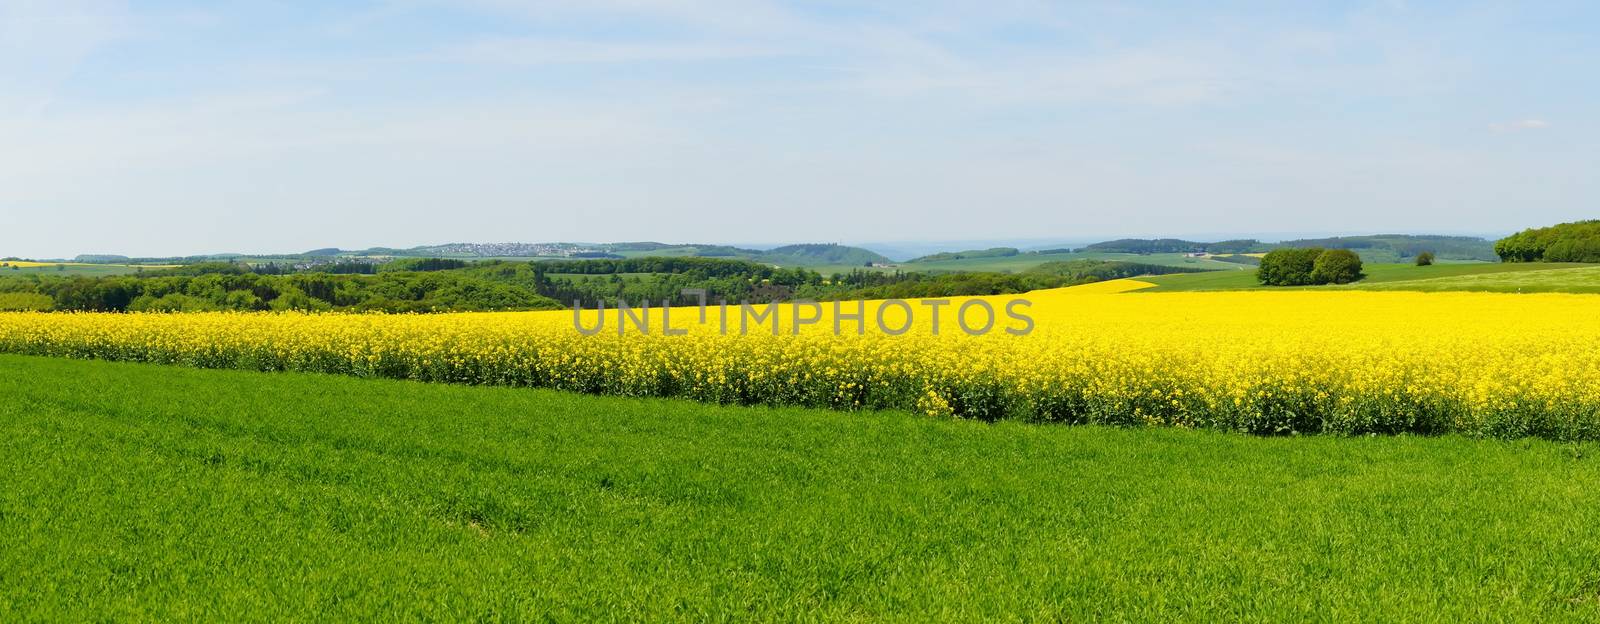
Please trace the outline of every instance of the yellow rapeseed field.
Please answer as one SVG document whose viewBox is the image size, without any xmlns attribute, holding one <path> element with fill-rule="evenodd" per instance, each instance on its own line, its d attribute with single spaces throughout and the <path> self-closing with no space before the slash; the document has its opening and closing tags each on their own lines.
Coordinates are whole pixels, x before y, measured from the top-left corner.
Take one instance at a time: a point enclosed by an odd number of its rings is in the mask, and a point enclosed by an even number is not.
<svg viewBox="0 0 1600 624">
<path fill-rule="evenodd" d="M 791 336 L 792 307 L 776 309 L 781 336 L 762 326 L 740 336 L 736 310 L 727 336 L 719 332 L 715 305 L 702 326 L 695 308 L 673 308 L 670 321 L 687 335 L 662 335 L 660 309 L 650 316 L 652 334 L 617 333 L 614 310 L 596 336 L 580 335 L 571 312 L 467 313 L 420 315 L 225 313 L 162 314 L 0 313 L 0 351 L 224 368 L 309 371 L 461 383 L 533 386 L 632 396 L 678 396 L 713 402 L 859 408 L 895 408 L 972 418 L 1220 428 L 1260 433 L 1437 433 L 1589 439 L 1600 435 L 1600 296 L 1543 294 L 1328 292 L 1123 293 L 1142 284 L 1125 280 L 1082 287 L 988 298 L 998 311 L 1018 296 L 1032 301 L 1033 333 L 1017 336 L 1001 330 L 1019 325 L 1001 313 L 992 333 L 966 335 L 946 317 L 940 335 L 931 335 L 929 318 L 918 309 L 911 332 L 884 336 L 872 320 L 877 303 L 868 302 L 864 335 L 851 320 L 835 336 L 831 304 L 824 303 L 820 321 Z"/>
</svg>

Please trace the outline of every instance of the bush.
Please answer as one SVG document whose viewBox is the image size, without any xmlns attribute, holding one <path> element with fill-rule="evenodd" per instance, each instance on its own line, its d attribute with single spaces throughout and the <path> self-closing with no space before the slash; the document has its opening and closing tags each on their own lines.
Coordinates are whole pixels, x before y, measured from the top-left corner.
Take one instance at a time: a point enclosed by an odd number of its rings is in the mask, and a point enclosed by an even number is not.
<svg viewBox="0 0 1600 624">
<path fill-rule="evenodd" d="M 55 306 L 54 301 L 49 295 L 27 292 L 5 292 L 0 294 L 0 311 L 49 311 Z"/>
<path fill-rule="evenodd" d="M 1430 251 L 1423 251 L 1416 256 L 1415 261 L 1416 266 L 1429 266 L 1433 264 L 1435 259 L 1434 253 Z"/>
<path fill-rule="evenodd" d="M 1344 284 L 1356 281 L 1364 277 L 1362 273 L 1362 261 L 1356 253 L 1347 249 L 1330 249 L 1323 252 L 1317 256 L 1311 276 L 1313 283 L 1318 284 Z"/>
<path fill-rule="evenodd" d="M 143 295 L 135 298 L 128 307 L 128 311 L 143 312 L 192 312 L 221 310 L 219 306 L 203 298 L 177 293 L 173 293 L 158 297 Z"/>
<path fill-rule="evenodd" d="M 332 308 L 331 304 L 325 301 L 311 297 L 301 290 L 293 286 L 283 286 L 279 293 L 268 305 L 269 309 L 276 311 L 324 311 Z"/>
<path fill-rule="evenodd" d="M 1258 281 L 1264 285 L 1279 286 L 1289 286 L 1308 285 L 1316 283 L 1312 275 L 1318 258 L 1325 250 L 1318 248 L 1281 248 L 1270 251 L 1263 256 L 1257 274 Z"/>
</svg>

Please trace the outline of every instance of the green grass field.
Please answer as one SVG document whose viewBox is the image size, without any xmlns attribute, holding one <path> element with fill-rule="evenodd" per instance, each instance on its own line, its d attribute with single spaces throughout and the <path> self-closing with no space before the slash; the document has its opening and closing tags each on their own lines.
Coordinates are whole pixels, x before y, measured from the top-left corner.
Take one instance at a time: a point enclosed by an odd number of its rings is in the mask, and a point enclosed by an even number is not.
<svg viewBox="0 0 1600 624">
<path fill-rule="evenodd" d="M 903 414 L 748 408 L 296 374 L 271 374 L 0 356 L 0 475 L 0 620 L 164 620 L 876 620 L 925 621 L 1068 620 L 1199 621 L 1594 621 L 1600 613 L 1600 447 L 1535 441 L 1502 442 L 1457 438 L 1265 438 L 1169 429 L 1132 430 L 935 420 Z"/>
<path fill-rule="evenodd" d="M 1580 265 L 1564 268 L 1551 268 L 1537 264 L 1527 264 L 1532 270 L 1466 274 L 1408 281 L 1376 283 L 1363 286 L 1367 290 L 1401 290 L 1452 291 L 1600 293 L 1600 266 L 1586 266 Z"/>
<path fill-rule="evenodd" d="M 1410 264 L 1367 264 L 1364 268 L 1367 277 L 1358 283 L 1338 286 L 1288 287 L 1269 287 L 1275 290 L 1295 288 L 1308 289 L 1405 290 L 1424 291 L 1468 290 L 1496 290 L 1515 293 L 1518 288 L 1526 288 L 1521 292 L 1600 292 L 1600 273 L 1593 272 L 1597 265 L 1566 263 L 1451 263 L 1420 267 Z M 1240 270 L 1144 277 L 1138 279 L 1158 285 L 1138 292 L 1242 290 L 1267 288 L 1257 283 L 1253 266 Z"/>
<path fill-rule="evenodd" d="M 50 275 L 94 277 L 136 274 L 142 270 L 156 270 L 163 267 L 144 268 L 133 265 L 111 264 L 77 264 L 65 263 L 60 265 L 32 266 L 8 266 L 0 267 L 0 279 L 7 276 Z"/>
</svg>

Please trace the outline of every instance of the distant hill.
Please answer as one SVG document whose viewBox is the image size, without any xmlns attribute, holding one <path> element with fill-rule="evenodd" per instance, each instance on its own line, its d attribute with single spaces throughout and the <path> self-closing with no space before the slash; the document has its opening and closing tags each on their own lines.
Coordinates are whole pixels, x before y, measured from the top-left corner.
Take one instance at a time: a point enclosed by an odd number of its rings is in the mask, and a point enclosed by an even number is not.
<svg viewBox="0 0 1600 624">
<path fill-rule="evenodd" d="M 862 248 L 833 244 L 801 244 L 779 247 L 763 252 L 756 259 L 763 262 L 787 266 L 805 266 L 835 264 L 865 266 L 871 264 L 886 264 L 892 262 L 887 258 L 877 253 Z"/>
<path fill-rule="evenodd" d="M 128 256 L 109 254 L 82 254 L 75 257 L 72 261 L 82 263 L 124 263 L 130 260 Z"/>
<path fill-rule="evenodd" d="M 1409 235 L 1387 234 L 1383 235 L 1337 237 L 1283 241 L 1278 246 L 1295 247 L 1315 247 L 1349 249 L 1355 251 L 1369 262 L 1389 260 L 1375 257 L 1392 255 L 1395 261 L 1413 258 L 1422 251 L 1433 251 L 1438 259 L 1458 260 L 1497 261 L 1494 244 L 1484 238 L 1463 236 Z"/>
<path fill-rule="evenodd" d="M 604 247 L 609 251 L 616 252 L 639 251 L 654 251 L 669 248 L 673 248 L 682 247 L 682 245 L 673 245 L 664 243 L 663 242 L 631 242 L 613 243 L 597 246 Z"/>
<path fill-rule="evenodd" d="M 1433 251 L 1439 259 L 1490 261 L 1497 261 L 1493 244 L 1484 238 L 1462 236 L 1406 235 L 1389 234 L 1385 235 L 1351 236 L 1293 240 L 1270 243 L 1249 239 L 1204 242 L 1179 239 L 1122 239 L 1091 244 L 1078 250 L 1090 252 L 1146 254 L 1173 253 L 1192 253 L 1231 254 L 1258 253 L 1281 247 L 1318 247 L 1354 250 L 1369 262 L 1399 262 L 1412 257 L 1423 251 Z"/>
<path fill-rule="evenodd" d="M 752 258 L 762 254 L 762 250 L 741 248 L 727 245 L 711 244 L 670 244 L 655 242 L 631 242 L 627 243 L 611 243 L 594 245 L 594 247 L 612 253 L 635 257 L 650 256 L 676 257 L 681 256 L 730 258 Z"/>
<path fill-rule="evenodd" d="M 1155 275 L 1207 272 L 1205 269 L 1118 261 L 1110 261 L 1087 259 L 1046 262 L 1028 270 L 1028 273 L 1056 275 L 1084 281 L 1097 281 Z"/>
<path fill-rule="evenodd" d="M 765 249 L 719 244 L 684 244 L 645 241 L 607 243 L 557 242 L 450 243 L 403 248 L 376 247 L 360 250 L 326 247 L 293 254 L 222 254 L 161 258 L 133 258 L 109 254 L 87 254 L 76 257 L 78 263 L 188 263 L 231 259 L 251 263 L 275 262 L 288 266 L 381 262 L 393 258 L 437 258 L 473 260 L 502 258 L 532 260 L 663 257 L 696 257 L 740 260 L 788 268 L 836 268 L 894 264 L 891 258 L 870 248 L 837 244 L 797 244 Z M 1215 255 L 1259 253 L 1283 246 L 1298 247 L 1314 246 L 1352 249 L 1370 263 L 1404 262 L 1422 251 L 1433 251 L 1440 260 L 1497 261 L 1494 245 L 1485 239 L 1465 236 L 1375 235 L 1303 239 L 1268 244 L 1251 238 L 1209 242 L 1170 238 L 1150 239 L 1120 239 L 1093 243 L 1077 248 L 1020 249 L 1012 246 L 937 252 L 916 257 L 901 264 L 908 269 L 931 268 L 938 270 L 1020 270 L 1032 265 L 1031 259 L 1042 256 L 1068 256 L 1038 260 L 1071 259 L 1073 253 L 1107 253 L 1148 255 L 1205 253 Z M 1557 257 L 1568 252 L 1556 248 Z M 1594 229 L 1600 229 L 1600 222 L 1593 222 Z M 1570 225 L 1588 227 L 1588 222 Z M 1245 258 L 1231 260 L 1249 263 Z"/>
<path fill-rule="evenodd" d="M 997 247 L 987 249 L 937 253 L 910 259 L 907 263 L 929 262 L 949 260 L 956 260 L 974 258 L 990 258 L 1018 256 L 1021 252 L 1018 248 L 1011 247 Z"/>
<path fill-rule="evenodd" d="M 866 249 L 835 244 L 798 244 L 764 250 L 712 244 L 675 244 L 644 241 L 616 243 L 454 243 L 424 246 L 402 249 L 378 247 L 361 250 L 320 249 L 307 252 L 305 256 L 323 257 L 334 254 L 344 257 L 428 257 L 465 259 L 482 258 L 520 258 L 539 259 L 562 258 L 615 258 L 651 256 L 729 258 L 789 267 L 833 265 L 861 265 L 891 262 L 886 257 Z"/>
<path fill-rule="evenodd" d="M 358 255 L 381 255 L 471 258 L 506 257 L 567 257 L 577 253 L 607 251 L 596 246 L 567 243 L 509 243 L 454 243 L 399 249 L 376 248 L 354 253 Z"/>
<path fill-rule="evenodd" d="M 1268 251 L 1271 246 L 1252 239 L 1231 240 L 1215 242 L 1202 242 L 1179 239 L 1120 239 L 1087 245 L 1079 251 L 1107 253 L 1127 253 L 1144 254 L 1167 253 L 1251 253 Z"/>
</svg>

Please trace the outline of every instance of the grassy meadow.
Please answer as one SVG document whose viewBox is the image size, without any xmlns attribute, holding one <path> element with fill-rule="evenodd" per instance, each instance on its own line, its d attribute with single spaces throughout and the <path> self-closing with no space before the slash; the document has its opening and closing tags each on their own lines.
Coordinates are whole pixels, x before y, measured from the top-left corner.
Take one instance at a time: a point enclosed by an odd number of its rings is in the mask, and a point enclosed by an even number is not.
<svg viewBox="0 0 1600 624">
<path fill-rule="evenodd" d="M 304 374 L 218 371 L 0 355 L 0 467 L 9 483 L 0 493 L 0 616 L 7 620 L 325 619 L 768 621 L 823 620 L 977 621 L 1012 620 L 1274 621 L 1364 619 L 1384 621 L 1497 620 L 1592 621 L 1600 615 L 1600 468 L 1596 445 L 1438 437 L 1266 438 L 1181 430 L 986 424 L 883 412 L 853 414 L 798 409 L 719 407 L 681 401 L 596 397 L 539 390 L 468 387 Z"/>
<path fill-rule="evenodd" d="M 1366 277 L 1358 283 L 1336 286 L 1266 287 L 1256 280 L 1254 267 L 1238 265 L 1230 271 L 1154 276 L 1138 278 L 1155 285 L 1139 292 L 1187 292 L 1267 289 L 1275 291 L 1301 289 L 1324 290 L 1396 290 L 1430 292 L 1469 291 L 1508 292 L 1562 292 L 1577 293 L 1600 292 L 1600 273 L 1589 271 L 1572 272 L 1568 269 L 1595 269 L 1600 265 L 1573 263 L 1480 263 L 1465 262 L 1416 266 L 1412 264 L 1365 264 L 1363 268 Z"/>
<path fill-rule="evenodd" d="M 137 274 L 142 271 L 169 268 L 177 265 L 141 265 L 82 263 L 66 262 L 60 263 L 25 261 L 0 261 L 0 278 L 8 276 L 47 275 L 94 277 Z"/>
<path fill-rule="evenodd" d="M 1515 271 L 1477 272 L 1403 281 L 1387 281 L 1360 285 L 1363 290 L 1411 290 L 1441 292 L 1458 291 L 1520 293 L 1560 292 L 1573 293 L 1600 293 L 1600 265 L 1570 265 L 1564 268 L 1553 268 L 1535 264 L 1527 270 Z"/>
</svg>

